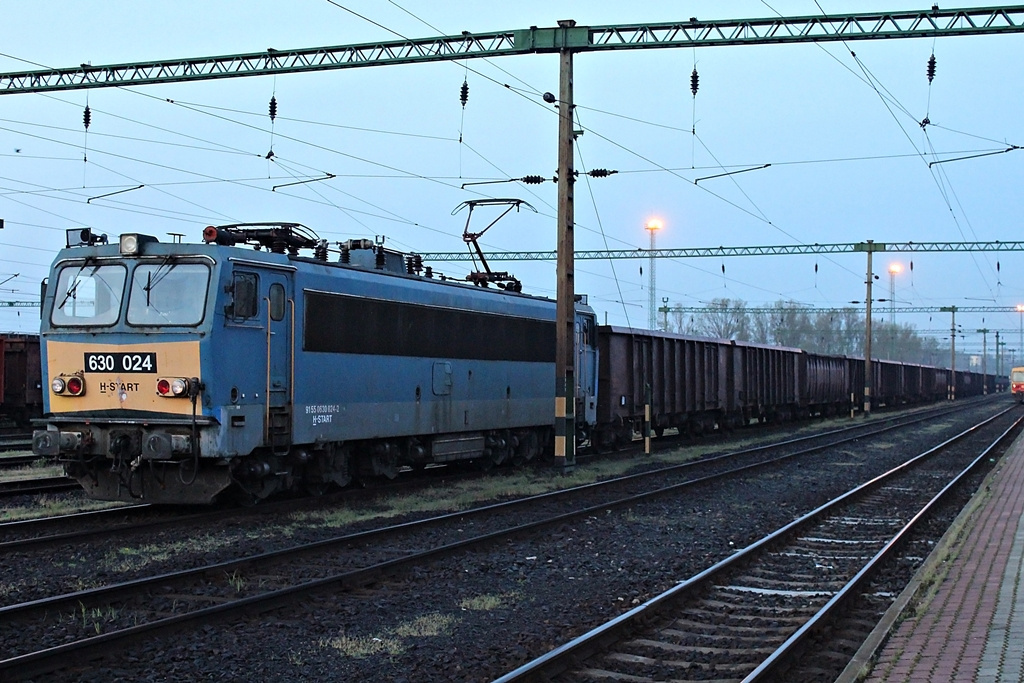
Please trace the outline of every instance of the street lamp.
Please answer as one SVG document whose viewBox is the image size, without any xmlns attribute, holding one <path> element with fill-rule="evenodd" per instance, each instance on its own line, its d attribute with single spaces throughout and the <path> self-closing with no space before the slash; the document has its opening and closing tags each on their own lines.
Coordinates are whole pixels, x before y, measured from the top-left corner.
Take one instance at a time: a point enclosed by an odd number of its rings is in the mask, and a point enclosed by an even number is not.
<svg viewBox="0 0 1024 683">
<path fill-rule="evenodd" d="M 889 303 L 890 303 L 890 351 L 889 355 L 890 359 L 894 357 L 895 349 L 895 338 L 896 334 L 895 321 L 895 276 L 902 271 L 902 264 L 895 262 L 890 264 L 888 270 L 890 278 Z"/>
<path fill-rule="evenodd" d="M 647 221 L 645 228 L 650 234 L 649 271 L 649 329 L 654 330 L 657 324 L 656 315 L 656 288 L 655 263 L 656 233 L 664 227 L 659 219 L 653 218 Z"/>
<path fill-rule="evenodd" d="M 1024 304 L 1020 304 L 1016 305 L 1016 311 L 1018 311 L 1020 319 L 1020 329 L 1019 348 L 1024 349 Z"/>
</svg>

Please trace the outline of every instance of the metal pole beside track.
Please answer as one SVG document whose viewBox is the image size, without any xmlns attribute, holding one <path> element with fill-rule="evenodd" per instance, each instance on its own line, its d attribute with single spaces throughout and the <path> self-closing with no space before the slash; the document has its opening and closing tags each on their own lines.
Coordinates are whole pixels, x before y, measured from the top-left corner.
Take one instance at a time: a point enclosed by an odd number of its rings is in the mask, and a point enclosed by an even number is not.
<svg viewBox="0 0 1024 683">
<path fill-rule="evenodd" d="M 872 350 L 872 284 L 873 280 L 872 263 L 873 252 L 875 246 L 872 240 L 866 240 L 867 262 L 866 293 L 865 353 L 864 368 L 865 372 L 864 403 L 864 418 L 869 417 L 871 412 L 873 381 L 873 371 L 871 358 Z"/>
<path fill-rule="evenodd" d="M 956 382 L 955 341 L 956 330 L 955 315 L 957 308 L 956 306 L 951 306 L 947 307 L 940 307 L 940 312 L 951 312 L 951 360 L 950 379 L 948 387 L 948 400 L 953 401 L 956 397 Z"/>
<path fill-rule="evenodd" d="M 645 454 L 650 454 L 651 450 L 651 415 L 652 389 L 649 383 L 645 385 L 645 401 L 644 424 L 644 442 Z"/>
<path fill-rule="evenodd" d="M 982 372 L 983 378 L 983 395 L 988 395 L 987 374 L 987 334 L 990 330 L 987 328 L 983 328 L 976 331 L 983 334 Z"/>
</svg>

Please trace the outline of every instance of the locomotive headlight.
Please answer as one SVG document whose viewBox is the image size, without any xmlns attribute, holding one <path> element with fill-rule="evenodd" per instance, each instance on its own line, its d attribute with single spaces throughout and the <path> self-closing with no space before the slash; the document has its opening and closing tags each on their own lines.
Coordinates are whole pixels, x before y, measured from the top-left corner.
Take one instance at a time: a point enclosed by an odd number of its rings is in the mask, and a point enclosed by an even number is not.
<svg viewBox="0 0 1024 683">
<path fill-rule="evenodd" d="M 148 243 L 157 243 L 158 241 L 156 237 L 148 235 L 136 233 L 128 233 L 120 236 L 119 243 L 119 249 L 122 256 L 136 256 L 141 254 L 144 246 Z"/>
<path fill-rule="evenodd" d="M 187 381 L 179 378 L 177 378 L 171 381 L 171 393 L 176 396 L 182 396 L 188 393 L 188 385 Z"/>
<path fill-rule="evenodd" d="M 51 384 L 51 388 L 54 393 L 59 394 L 63 393 L 66 388 L 66 384 L 63 378 L 57 377 L 52 380 Z"/>
<path fill-rule="evenodd" d="M 121 254 L 127 256 L 139 254 L 139 240 L 137 234 L 125 234 L 120 236 L 119 246 Z"/>
</svg>

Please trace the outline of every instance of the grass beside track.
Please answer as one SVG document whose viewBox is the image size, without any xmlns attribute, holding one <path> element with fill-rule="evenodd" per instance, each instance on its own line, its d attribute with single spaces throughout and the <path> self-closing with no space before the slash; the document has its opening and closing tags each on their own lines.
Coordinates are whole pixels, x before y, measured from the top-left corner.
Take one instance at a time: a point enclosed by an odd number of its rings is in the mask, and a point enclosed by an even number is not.
<svg viewBox="0 0 1024 683">
<path fill-rule="evenodd" d="M 379 505 L 355 508 L 345 507 L 293 513 L 290 517 L 292 524 L 283 530 L 287 535 L 302 527 L 337 528 L 365 521 L 395 518 L 413 514 L 440 514 L 465 509 L 490 501 L 529 496 L 582 485 L 623 475 L 639 468 L 677 464 L 698 459 L 709 454 L 742 449 L 771 441 L 763 434 L 756 434 L 744 439 L 731 439 L 726 443 L 718 439 L 645 455 L 599 458 L 578 466 L 572 473 L 562 476 L 552 476 L 552 470 L 542 468 L 508 469 L 497 471 L 491 476 L 465 481 L 447 481 L 412 494 L 390 496 L 379 501 Z M 849 418 L 812 422 L 792 433 L 816 432 L 850 425 Z"/>
<path fill-rule="evenodd" d="M 123 506 L 127 504 L 119 502 L 91 500 L 78 493 L 70 495 L 65 494 L 43 495 L 37 496 L 24 504 L 14 504 L 0 506 L 0 522 L 10 522 L 57 516 Z M 32 473 L 37 476 L 58 476 L 62 473 L 58 470 L 53 474 L 47 475 Z"/>
</svg>

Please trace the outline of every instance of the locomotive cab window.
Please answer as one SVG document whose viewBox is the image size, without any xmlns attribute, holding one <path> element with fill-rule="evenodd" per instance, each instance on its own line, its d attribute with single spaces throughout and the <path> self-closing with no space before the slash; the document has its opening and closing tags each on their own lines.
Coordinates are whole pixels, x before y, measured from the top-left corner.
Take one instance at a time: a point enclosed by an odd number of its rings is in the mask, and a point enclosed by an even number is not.
<svg viewBox="0 0 1024 683">
<path fill-rule="evenodd" d="M 284 318 L 285 310 L 285 291 L 283 286 L 279 283 L 275 283 L 271 285 L 269 292 L 269 302 L 270 316 L 273 321 L 279 321 Z"/>
<path fill-rule="evenodd" d="M 89 326 L 100 325 L 107 326 L 115 324 L 119 318 L 126 276 L 126 269 L 119 265 L 92 266 L 85 264 L 64 266 L 58 273 L 53 309 L 51 315 L 51 322 L 57 326 Z"/>
<path fill-rule="evenodd" d="M 197 325 L 203 320 L 209 282 L 210 270 L 206 264 L 165 262 L 140 264 L 134 269 L 129 295 L 127 322 L 131 325 Z"/>
<path fill-rule="evenodd" d="M 225 312 L 228 317 L 236 319 L 246 319 L 255 317 L 258 312 L 258 282 L 256 273 L 234 272 L 230 291 L 234 294 L 232 301 L 227 307 Z"/>
</svg>

